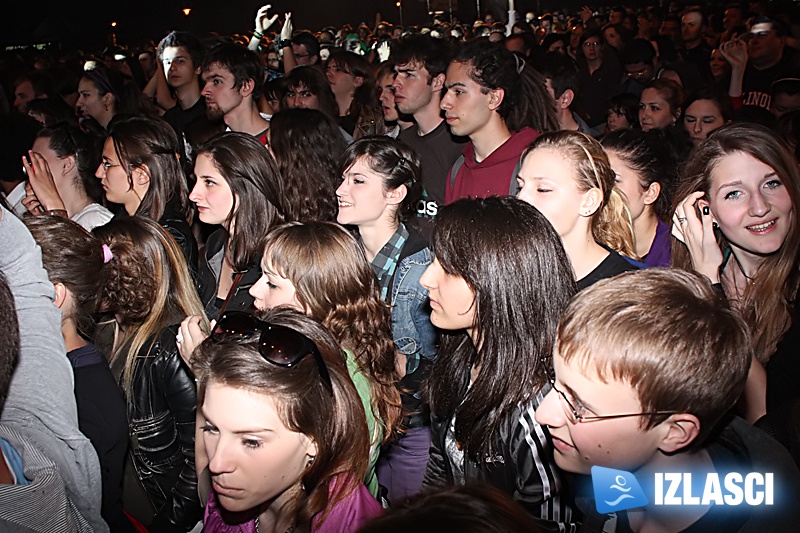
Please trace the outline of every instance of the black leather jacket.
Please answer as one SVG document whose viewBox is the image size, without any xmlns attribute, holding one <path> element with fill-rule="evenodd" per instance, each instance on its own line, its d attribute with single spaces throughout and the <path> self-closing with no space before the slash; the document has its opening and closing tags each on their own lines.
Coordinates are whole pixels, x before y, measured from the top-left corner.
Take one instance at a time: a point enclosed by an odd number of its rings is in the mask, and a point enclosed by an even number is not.
<svg viewBox="0 0 800 533">
<path fill-rule="evenodd" d="M 194 453 L 196 398 L 196 385 L 192 375 L 180 357 L 175 340 L 178 324 L 163 330 L 151 349 L 148 340 L 134 362 L 132 387 L 128 404 L 128 415 L 132 458 L 136 474 L 148 495 L 156 513 L 149 531 L 189 531 L 202 517 L 197 488 Z"/>
</svg>

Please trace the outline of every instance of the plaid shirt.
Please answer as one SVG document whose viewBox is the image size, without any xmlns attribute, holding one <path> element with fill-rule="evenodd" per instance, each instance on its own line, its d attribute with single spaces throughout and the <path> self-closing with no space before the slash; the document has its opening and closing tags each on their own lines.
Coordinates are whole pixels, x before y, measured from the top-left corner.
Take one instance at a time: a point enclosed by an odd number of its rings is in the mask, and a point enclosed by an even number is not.
<svg viewBox="0 0 800 533">
<path fill-rule="evenodd" d="M 410 234 L 402 222 L 389 240 L 376 255 L 370 264 L 378 280 L 381 290 L 381 298 L 388 303 L 388 297 L 390 288 L 390 284 L 397 266 L 399 257 L 402 249 Z"/>
</svg>

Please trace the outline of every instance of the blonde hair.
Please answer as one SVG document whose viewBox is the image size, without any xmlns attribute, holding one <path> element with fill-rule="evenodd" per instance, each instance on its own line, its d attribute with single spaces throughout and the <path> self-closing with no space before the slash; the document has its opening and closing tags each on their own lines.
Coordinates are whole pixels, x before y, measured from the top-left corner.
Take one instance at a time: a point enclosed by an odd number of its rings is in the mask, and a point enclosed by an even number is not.
<svg viewBox="0 0 800 533">
<path fill-rule="evenodd" d="M 540 149 L 549 149 L 559 152 L 573 165 L 574 175 L 579 189 L 583 192 L 596 188 L 602 192 L 602 203 L 592 217 L 592 235 L 596 241 L 609 247 L 623 255 L 637 259 L 631 215 L 622 194 L 615 186 L 615 173 L 611 167 L 607 154 L 599 142 L 584 133 L 564 130 L 543 134 L 523 154 L 522 159 L 535 150 Z"/>
<path fill-rule="evenodd" d="M 114 220 L 94 230 L 96 237 L 111 249 L 112 259 L 105 266 L 108 276 L 108 281 L 102 292 L 100 300 L 102 310 L 114 313 L 124 330 L 123 337 L 112 355 L 112 360 L 125 356 L 124 379 L 123 384 L 126 395 L 132 389 L 134 361 L 149 339 L 148 352 L 156 342 L 161 331 L 165 328 L 180 322 L 185 317 L 195 315 L 202 317 L 202 327 L 209 329 L 204 310 L 193 283 L 182 251 L 170 234 L 157 223 L 139 216 L 122 220 Z"/>
</svg>

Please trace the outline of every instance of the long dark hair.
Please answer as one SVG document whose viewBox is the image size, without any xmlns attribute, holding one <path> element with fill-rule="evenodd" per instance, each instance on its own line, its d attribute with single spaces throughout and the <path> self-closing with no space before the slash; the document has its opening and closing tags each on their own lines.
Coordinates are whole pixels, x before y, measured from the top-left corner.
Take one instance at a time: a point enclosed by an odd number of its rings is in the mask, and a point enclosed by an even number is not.
<svg viewBox="0 0 800 533">
<path fill-rule="evenodd" d="M 173 129 L 164 120 L 146 117 L 131 117 L 110 123 L 109 134 L 120 161 L 128 176 L 129 186 L 133 187 L 132 170 L 145 165 L 149 171 L 150 180 L 148 189 L 141 200 L 135 214 L 158 221 L 163 216 L 168 203 L 174 205 L 185 220 L 190 221 L 191 212 L 189 204 L 187 183 L 179 159 L 179 141 Z"/>
<path fill-rule="evenodd" d="M 340 175 L 337 171 L 339 159 L 346 148 L 346 143 L 336 122 L 321 111 L 310 109 L 286 109 L 273 115 L 270 125 L 270 142 L 284 187 L 284 195 L 287 220 L 308 221 L 332 221 L 336 218 L 337 206 L 335 192 L 339 182 Z"/>
<path fill-rule="evenodd" d="M 253 264 L 260 260 L 262 239 L 273 226 L 283 221 L 284 217 L 283 198 L 283 187 L 275 162 L 263 145 L 250 135 L 236 132 L 228 132 L 214 138 L 199 149 L 197 155 L 204 154 L 209 156 L 229 186 L 234 196 L 234 204 L 224 224 L 224 228 L 230 228 L 232 220 L 236 219 L 233 235 L 229 235 L 228 250 L 227 254 L 235 270 L 241 272 L 248 270 Z"/>
<path fill-rule="evenodd" d="M 333 48 L 326 63 L 329 66 L 332 62 L 336 67 L 357 77 L 363 77 L 363 83 L 356 89 L 349 110 L 349 114 L 354 117 L 357 126 L 354 135 L 356 139 L 361 137 L 360 132 L 374 133 L 378 131 L 383 131 L 383 117 L 375 89 L 376 82 L 373 73 L 373 68 L 365 58 L 352 52 L 346 51 L 340 48 Z"/>
<path fill-rule="evenodd" d="M 504 418 L 521 403 L 531 401 L 547 381 L 544 364 L 551 352 L 561 314 L 577 290 L 571 265 L 558 235 L 544 216 L 533 207 L 515 198 L 492 198 L 460 200 L 441 209 L 438 215 L 432 245 L 436 258 L 446 273 L 463 278 L 474 293 L 475 324 L 477 347 L 465 330 L 445 334 L 427 386 L 432 412 L 445 421 L 455 416 L 455 436 L 471 459 L 476 460 L 498 446 L 498 429 Z M 480 367 L 479 378 L 468 388 L 472 366 Z"/>
<path fill-rule="evenodd" d="M 299 312 L 278 308 L 261 314 L 259 318 L 271 324 L 287 327 L 305 336 L 315 344 L 323 359 L 331 379 L 332 393 L 322 380 L 314 357 L 307 356 L 290 368 L 267 363 L 258 352 L 258 336 L 248 337 L 208 338 L 195 350 L 193 367 L 199 379 L 198 400 L 202 406 L 209 381 L 276 397 L 280 419 L 290 430 L 304 434 L 317 444 L 317 453 L 314 460 L 302 475 L 303 491 L 299 491 L 286 505 L 295 525 L 307 528 L 317 514 L 320 524 L 334 505 L 348 495 L 364 477 L 367 469 L 369 442 L 364 410 L 357 392 L 350 378 L 342 351 L 338 343 L 323 326 Z"/>
<path fill-rule="evenodd" d="M 304 87 L 311 93 L 317 96 L 319 106 L 319 110 L 331 117 L 333 120 L 337 120 L 339 115 L 338 106 L 331 88 L 325 75 L 316 68 L 309 66 L 301 66 L 295 68 L 284 77 L 284 95 L 281 104 L 281 109 L 288 109 L 287 100 L 288 93 L 299 88 Z"/>
<path fill-rule="evenodd" d="M 660 136 L 655 132 L 646 132 L 636 129 L 624 129 L 607 134 L 601 138 L 601 143 L 606 152 L 615 154 L 620 158 L 637 173 L 641 187 L 644 191 L 654 182 L 660 184 L 661 190 L 656 200 L 652 205 L 656 216 L 663 221 L 668 222 L 671 217 L 669 211 L 672 199 L 672 192 L 676 184 L 676 164 L 669 151 L 665 149 Z"/>
</svg>

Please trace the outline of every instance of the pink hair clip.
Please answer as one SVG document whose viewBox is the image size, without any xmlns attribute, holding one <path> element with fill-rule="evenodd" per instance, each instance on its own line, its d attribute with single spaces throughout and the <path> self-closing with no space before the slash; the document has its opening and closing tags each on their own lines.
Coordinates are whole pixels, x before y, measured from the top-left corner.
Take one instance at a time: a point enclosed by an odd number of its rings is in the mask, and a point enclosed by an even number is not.
<svg viewBox="0 0 800 533">
<path fill-rule="evenodd" d="M 102 246 L 103 256 L 103 261 L 105 265 L 106 263 L 110 262 L 113 257 L 113 256 L 112 252 L 110 248 L 107 244 L 103 244 Z"/>
</svg>

